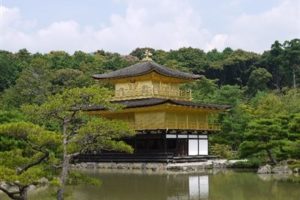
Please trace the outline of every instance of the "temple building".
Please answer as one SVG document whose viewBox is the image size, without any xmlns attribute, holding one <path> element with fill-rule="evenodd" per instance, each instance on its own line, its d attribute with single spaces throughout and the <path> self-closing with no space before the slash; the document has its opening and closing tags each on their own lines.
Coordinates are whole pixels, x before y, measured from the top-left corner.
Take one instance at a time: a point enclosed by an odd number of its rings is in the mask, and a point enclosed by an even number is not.
<svg viewBox="0 0 300 200">
<path fill-rule="evenodd" d="M 111 101 L 122 105 L 125 107 L 119 111 L 109 111 L 100 106 L 92 109 L 89 112 L 111 119 L 116 119 L 123 120 L 131 124 L 137 132 L 136 136 L 123 139 L 134 148 L 134 153 L 130 154 L 111 152 L 102 152 L 100 157 L 85 157 L 85 161 L 96 161 L 115 161 L 119 162 L 124 161 L 171 161 L 183 159 L 190 160 L 196 160 L 204 157 L 208 157 L 208 138 L 210 134 L 220 130 L 220 125 L 215 122 L 218 113 L 226 111 L 229 107 L 225 105 L 220 105 L 196 103 L 192 101 L 192 94 L 191 90 L 183 90 L 181 85 L 201 78 L 202 76 L 183 72 L 166 67 L 156 63 L 147 57 L 140 62 L 131 66 L 115 71 L 103 74 L 97 74 L 92 77 L 96 80 L 109 83 L 114 85 L 114 95 Z"/>
</svg>

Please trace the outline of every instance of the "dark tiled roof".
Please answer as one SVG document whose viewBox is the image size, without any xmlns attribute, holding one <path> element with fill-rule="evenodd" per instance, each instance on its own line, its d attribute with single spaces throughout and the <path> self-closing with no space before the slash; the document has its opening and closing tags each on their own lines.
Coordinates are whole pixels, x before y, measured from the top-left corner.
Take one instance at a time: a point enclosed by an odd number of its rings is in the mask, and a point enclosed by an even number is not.
<svg viewBox="0 0 300 200">
<path fill-rule="evenodd" d="M 188 101 L 176 100 L 169 99 L 153 98 L 146 98 L 144 99 L 125 100 L 121 101 L 114 101 L 112 102 L 120 104 L 124 106 L 124 108 L 130 108 L 145 107 L 158 105 L 166 103 L 170 103 L 171 104 L 185 106 L 197 108 L 202 108 L 218 110 L 226 110 L 230 108 L 230 106 L 226 105 L 209 104 L 205 104 Z M 106 109 L 102 106 L 92 106 L 94 107 L 90 107 L 86 110 L 91 110 L 89 111 L 96 110 L 102 110 Z"/>
<path fill-rule="evenodd" d="M 187 73 L 172 69 L 169 68 L 158 64 L 152 61 L 144 61 L 119 70 L 103 74 L 97 74 L 93 75 L 93 78 L 98 79 L 109 79 L 120 78 L 138 76 L 146 74 L 153 71 L 166 76 L 184 79 L 197 79 L 201 77 L 202 76 L 198 75 Z"/>
</svg>

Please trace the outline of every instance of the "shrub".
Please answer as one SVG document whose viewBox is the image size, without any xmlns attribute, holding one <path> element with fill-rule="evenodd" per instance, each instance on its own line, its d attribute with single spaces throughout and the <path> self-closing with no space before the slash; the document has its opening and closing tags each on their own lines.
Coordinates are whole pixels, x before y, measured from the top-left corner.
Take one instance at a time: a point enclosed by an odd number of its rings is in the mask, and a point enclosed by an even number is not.
<svg viewBox="0 0 300 200">
<path fill-rule="evenodd" d="M 223 144 L 215 144 L 211 146 L 211 154 L 217 156 L 221 158 L 232 159 L 234 157 L 234 153 L 229 145 Z"/>
<path fill-rule="evenodd" d="M 262 165 L 262 161 L 258 159 L 249 159 L 251 160 L 243 161 L 239 161 L 230 165 L 230 168 L 248 169 L 255 169 L 260 168 L 258 167 Z"/>
</svg>

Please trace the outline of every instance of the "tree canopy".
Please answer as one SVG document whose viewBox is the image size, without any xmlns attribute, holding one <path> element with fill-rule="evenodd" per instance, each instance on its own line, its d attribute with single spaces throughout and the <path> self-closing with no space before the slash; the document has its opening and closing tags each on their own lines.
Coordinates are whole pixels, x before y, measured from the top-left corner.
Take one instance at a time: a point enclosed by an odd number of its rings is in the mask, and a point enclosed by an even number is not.
<svg viewBox="0 0 300 200">
<path fill-rule="evenodd" d="M 125 67 L 138 62 L 144 57 L 144 53 L 147 49 L 153 54 L 152 59 L 160 64 L 183 71 L 202 75 L 202 79 L 182 86 L 193 91 L 193 101 L 207 103 L 227 104 L 233 106 L 228 113 L 219 115 L 218 121 L 223 125 L 221 131 L 208 137 L 211 143 L 211 152 L 223 157 L 238 158 L 258 158 L 263 162 L 275 163 L 281 160 L 292 158 L 300 160 L 300 92 L 299 88 L 300 68 L 300 40 L 296 38 L 285 42 L 274 41 L 270 48 L 262 53 L 257 53 L 228 47 L 221 51 L 214 49 L 207 52 L 197 48 L 187 47 L 168 51 L 151 48 L 137 48 L 128 55 L 121 55 L 117 53 L 100 50 L 89 53 L 78 51 L 72 54 L 62 51 L 54 51 L 47 53 L 30 53 L 25 48 L 14 53 L 0 50 L 0 181 L 17 187 L 19 191 L 14 194 L 4 191 L 12 198 L 18 199 L 24 196 L 30 184 L 38 184 L 41 177 L 46 177 L 50 180 L 58 177 L 57 182 L 60 187 L 58 198 L 63 199 L 63 187 L 68 181 L 70 160 L 80 152 L 108 150 L 114 150 L 132 152 L 133 148 L 119 139 L 135 133 L 125 122 L 107 120 L 87 113 L 85 109 L 89 106 L 100 104 L 110 110 L 123 109 L 119 106 L 113 105 L 108 101 L 112 95 L 111 86 L 101 83 L 95 85 L 91 77 L 92 74 L 108 72 Z M 55 170 L 51 166 L 62 166 Z M 17 159 L 9 159 L 13 154 Z"/>
<path fill-rule="evenodd" d="M 62 152 L 61 159 L 62 168 L 60 178 L 60 186 L 57 195 L 57 199 L 64 199 L 64 188 L 67 183 L 68 179 L 70 164 L 71 160 L 81 153 L 91 151 L 114 150 L 129 152 L 133 151 L 132 147 L 124 142 L 118 140 L 121 138 L 134 135 L 134 132 L 127 123 L 121 121 L 111 120 L 90 116 L 86 109 L 90 106 L 101 105 L 111 110 L 116 110 L 121 108 L 120 106 L 110 103 L 111 92 L 105 88 L 95 85 L 95 86 L 79 88 L 66 89 L 62 92 L 49 97 L 44 103 L 40 105 L 36 104 L 23 106 L 23 111 L 28 114 L 33 122 L 43 125 L 51 129 L 57 130 L 61 135 Z"/>
<path fill-rule="evenodd" d="M 56 153 L 61 142 L 61 136 L 55 132 L 48 131 L 37 125 L 26 122 L 12 122 L 6 124 L 0 125 L 0 142 L 1 146 L 0 157 L 0 182 L 5 183 L 8 187 L 4 187 L 1 183 L 0 190 L 5 193 L 11 198 L 18 200 L 25 200 L 27 191 L 30 185 L 38 185 L 43 177 L 51 180 L 56 177 L 52 175 L 55 174 L 54 169 L 52 165 L 56 165 Z M 12 187 L 18 190 L 11 190 Z M 8 144 L 4 141 L 9 141 Z"/>
</svg>

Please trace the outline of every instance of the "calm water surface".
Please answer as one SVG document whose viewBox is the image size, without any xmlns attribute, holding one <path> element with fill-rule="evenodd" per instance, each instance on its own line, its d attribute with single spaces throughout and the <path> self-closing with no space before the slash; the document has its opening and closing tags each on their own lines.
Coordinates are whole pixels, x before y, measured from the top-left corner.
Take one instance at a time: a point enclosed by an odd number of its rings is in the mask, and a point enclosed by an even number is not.
<svg viewBox="0 0 300 200">
<path fill-rule="evenodd" d="M 280 181 L 273 177 L 269 176 L 262 177 L 254 173 L 236 172 L 228 171 L 213 175 L 195 174 L 171 174 L 167 175 L 149 174 L 108 173 L 90 172 L 88 174 L 102 180 L 102 186 L 90 186 L 84 185 L 68 188 L 71 196 L 67 199 L 82 200 L 195 200 L 270 200 L 300 200 L 300 184 L 290 182 Z M 32 196 L 32 194 L 30 199 L 53 199 L 49 195 L 50 189 L 44 191 L 40 191 Z"/>
</svg>

